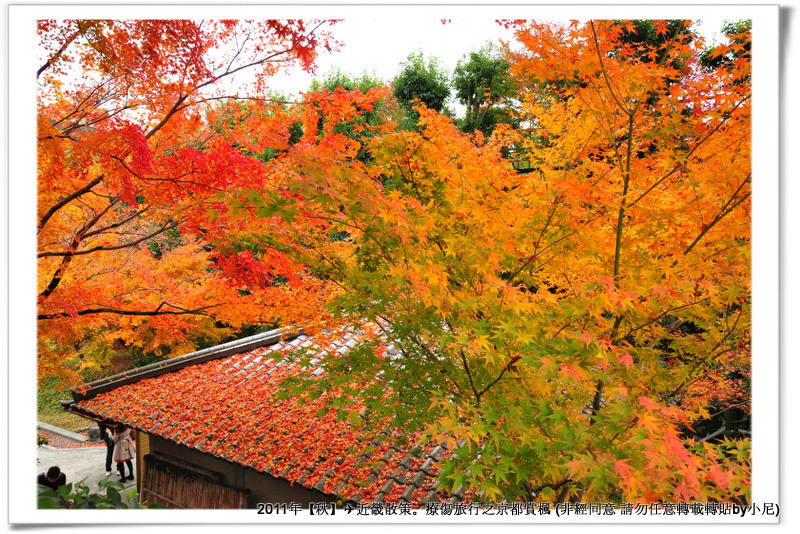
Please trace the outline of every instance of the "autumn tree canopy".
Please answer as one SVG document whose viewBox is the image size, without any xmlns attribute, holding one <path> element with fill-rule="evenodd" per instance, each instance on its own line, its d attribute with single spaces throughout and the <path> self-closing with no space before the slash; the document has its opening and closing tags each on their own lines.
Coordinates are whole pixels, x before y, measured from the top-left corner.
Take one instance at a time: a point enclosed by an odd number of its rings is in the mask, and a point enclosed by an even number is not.
<svg viewBox="0 0 800 534">
<path fill-rule="evenodd" d="M 295 266 L 228 245 L 228 237 L 246 229 L 244 219 L 210 219 L 209 214 L 227 192 L 246 187 L 268 187 L 269 179 L 262 162 L 243 153 L 241 145 L 286 146 L 291 131 L 279 109 L 267 112 L 273 104 L 263 98 L 269 79 L 288 65 L 298 64 L 310 71 L 319 50 L 335 48 L 324 21 L 44 20 L 39 23 L 42 62 L 36 73 L 39 83 L 38 108 L 39 374 L 59 374 L 105 364 L 114 348 L 135 347 L 151 352 L 182 354 L 200 341 L 217 341 L 244 324 L 270 323 L 283 316 L 285 322 L 298 322 L 306 303 L 316 308 L 320 282 Z M 232 116 L 231 107 L 219 103 L 240 102 L 245 110 L 259 109 L 262 125 L 247 132 L 226 127 L 242 115 Z M 250 80 L 242 95 L 225 93 L 231 79 L 238 76 Z M 64 365 L 81 355 L 77 367 Z"/>
<path fill-rule="evenodd" d="M 550 23 L 507 21 L 519 45 L 505 51 L 519 128 L 499 124 L 490 134 L 460 132 L 451 119 L 417 101 L 417 129 L 399 128 L 388 108 L 388 88 L 317 87 L 296 104 L 269 101 L 264 87 L 286 61 L 312 68 L 316 50 L 335 46 L 320 25 L 306 22 L 46 21 L 39 26 L 45 54 L 39 73 L 39 276 L 40 370 L 58 369 L 65 358 L 94 354 L 95 363 L 115 344 L 183 353 L 202 339 L 218 339 L 245 324 L 272 322 L 312 328 L 336 323 L 372 324 L 381 334 L 344 356 L 326 359 L 326 379 L 292 385 L 313 396 L 321 388 L 343 392 L 330 402 L 357 425 L 379 420 L 410 432 L 422 431 L 456 449 L 440 473 L 443 489 L 468 488 L 474 498 L 606 502 L 717 500 L 747 502 L 750 498 L 750 440 L 744 432 L 750 407 L 750 27 L 742 26 L 709 55 L 684 21 Z M 248 94 L 225 95 L 219 82 L 248 69 L 257 73 Z M 511 149 L 528 157 L 532 172 L 516 173 L 507 156 Z M 79 64 L 85 74 L 79 83 L 66 83 L 69 66 Z M 348 400 L 354 397 L 367 411 L 348 415 Z M 400 357 L 385 357 L 387 342 L 400 351 Z M 647 39 L 633 38 L 639 27 L 648 29 Z"/>
<path fill-rule="evenodd" d="M 355 159 L 353 141 L 335 133 L 291 148 L 285 189 L 253 200 L 261 215 L 285 221 L 286 232 L 262 235 L 263 241 L 338 286 L 330 309 L 345 321 L 377 323 L 383 334 L 353 355 L 328 362 L 328 380 L 297 384 L 301 389 L 338 388 L 367 402 L 366 422 L 380 417 L 408 430 L 422 429 L 458 448 L 441 475 L 445 488 L 469 487 L 486 499 L 621 501 L 749 500 L 749 440 L 733 426 L 707 437 L 704 422 L 731 408 L 749 411 L 750 303 L 750 114 L 749 55 L 741 52 L 727 68 L 707 69 L 698 65 L 702 44 L 680 24 L 653 22 L 660 39 L 638 42 L 622 37 L 636 27 L 615 21 L 565 25 L 509 21 L 523 50 L 509 56 L 511 72 L 521 87 L 519 119 L 526 129 L 498 128 L 490 138 L 460 133 L 449 119 L 418 105 L 420 132 L 392 131 L 369 141 L 370 160 Z M 526 147 L 536 171 L 517 174 L 501 154 L 511 145 Z M 748 37 L 744 34 L 714 52 L 744 51 Z M 381 347 L 388 341 L 401 350 L 401 358 L 384 358 Z"/>
</svg>

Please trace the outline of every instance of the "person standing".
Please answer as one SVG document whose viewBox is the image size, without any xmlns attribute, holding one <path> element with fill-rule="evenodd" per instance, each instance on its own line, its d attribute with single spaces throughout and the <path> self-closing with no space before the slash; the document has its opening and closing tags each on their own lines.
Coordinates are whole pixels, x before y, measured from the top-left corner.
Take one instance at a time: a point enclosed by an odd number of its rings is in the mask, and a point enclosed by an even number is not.
<svg viewBox="0 0 800 534">
<path fill-rule="evenodd" d="M 106 443 L 107 451 L 105 462 L 105 466 L 106 476 L 108 477 L 112 476 L 112 465 L 114 448 L 115 444 L 110 434 L 117 427 L 113 422 L 99 421 L 98 426 L 100 431 L 101 439 Z"/>
<path fill-rule="evenodd" d="M 114 445 L 113 459 L 117 464 L 117 468 L 119 472 L 121 481 L 134 480 L 132 461 L 135 454 L 135 450 L 131 435 L 131 429 L 123 425 L 119 425 L 116 430 L 112 433 L 112 438 Z M 125 464 L 128 468 L 129 476 L 125 476 Z"/>
<path fill-rule="evenodd" d="M 60 486 L 66 484 L 66 477 L 64 473 L 63 474 L 58 466 L 51 466 L 46 473 L 40 473 L 37 478 L 37 483 L 51 488 L 55 490 Z"/>
</svg>

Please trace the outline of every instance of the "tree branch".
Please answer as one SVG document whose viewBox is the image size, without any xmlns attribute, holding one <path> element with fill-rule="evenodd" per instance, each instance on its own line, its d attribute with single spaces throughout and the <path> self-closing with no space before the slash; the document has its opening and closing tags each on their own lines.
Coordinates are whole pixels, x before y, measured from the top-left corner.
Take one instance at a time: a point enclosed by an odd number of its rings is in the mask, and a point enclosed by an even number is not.
<svg viewBox="0 0 800 534">
<path fill-rule="evenodd" d="M 740 309 L 735 322 L 732 327 L 728 328 L 728 331 L 710 351 L 712 353 L 722 346 L 725 341 L 736 330 L 743 311 Z M 724 354 L 731 351 L 733 349 L 728 349 L 717 353 L 707 358 L 704 358 L 696 362 L 689 373 L 689 377 L 691 377 L 698 368 L 704 363 L 711 361 Z M 686 377 L 676 389 L 666 396 L 665 402 L 669 402 L 673 398 L 684 388 L 689 384 L 691 378 Z M 727 323 L 727 316 L 726 318 L 726 325 Z"/>
<path fill-rule="evenodd" d="M 80 27 L 71 35 L 70 35 L 64 43 L 55 54 L 48 59 L 37 71 L 36 75 L 37 79 L 41 74 L 44 71 L 52 65 L 54 61 L 58 59 L 63 53 L 66 49 L 81 33 Z"/>
<path fill-rule="evenodd" d="M 48 210 L 39 222 L 39 229 L 40 231 L 53 215 L 60 209 L 73 200 L 88 192 L 103 180 L 104 175 L 102 174 L 83 187 L 59 201 Z"/>
<path fill-rule="evenodd" d="M 82 236 L 84 240 L 88 238 L 119 227 L 124 225 L 137 217 L 142 215 L 146 212 L 151 210 L 152 208 L 149 206 L 139 211 L 134 213 L 128 217 L 124 219 L 87 233 Z"/>
<path fill-rule="evenodd" d="M 138 316 L 177 315 L 188 315 L 186 314 L 211 316 L 203 311 L 218 306 L 222 304 L 215 304 L 193 309 L 189 309 L 168 303 L 164 300 L 154 311 L 124 310 L 110 307 L 82 310 L 79 311 L 75 314 L 79 316 L 85 315 L 105 313 L 112 313 L 117 315 Z M 72 316 L 67 312 L 60 312 L 51 314 L 38 314 L 37 320 L 45 320 Z M 161 310 L 165 305 L 174 308 L 179 311 L 165 310 Z"/>
<path fill-rule="evenodd" d="M 521 357 L 511 357 L 510 361 L 506 365 L 498 376 L 481 391 L 478 394 L 479 397 L 483 395 L 487 391 L 498 382 L 500 381 L 503 376 Z"/>
<path fill-rule="evenodd" d="M 130 242 L 118 245 L 108 246 L 98 246 L 88 249 L 80 251 L 54 252 L 44 252 L 37 255 L 37 258 L 57 256 L 69 256 L 69 257 L 88 254 L 99 251 L 109 251 L 132 247 L 155 236 L 160 234 L 167 230 L 176 228 L 179 224 L 175 221 L 172 221 L 156 231 L 152 233 Z"/>
<path fill-rule="evenodd" d="M 68 267 L 72 260 L 73 255 L 65 255 L 46 288 L 40 294 L 41 297 L 48 297 L 59 285 Z M 78 231 L 74 237 L 70 246 L 70 250 L 74 250 L 85 236 L 86 232 L 96 224 L 118 201 L 115 197 L 103 211 L 99 213 Z"/>
<path fill-rule="evenodd" d="M 605 67 L 599 47 L 599 44 L 593 20 L 590 20 L 590 24 L 593 36 L 594 43 L 597 55 L 599 60 L 602 73 L 607 86 L 613 98 L 626 115 L 632 118 L 632 112 L 627 109 L 616 94 L 613 89 Z"/>
<path fill-rule="evenodd" d="M 709 300 L 711 297 L 707 297 L 698 301 L 668 309 L 663 312 L 653 319 L 636 327 L 632 328 L 622 336 L 613 339 L 612 343 L 617 343 L 631 334 L 636 331 L 646 327 L 658 321 L 669 313 L 693 306 Z"/>
<path fill-rule="evenodd" d="M 510 284 L 517 276 L 535 260 L 539 254 L 538 250 L 545 233 L 551 222 L 559 204 L 558 199 L 556 199 L 553 204 L 547 219 L 538 237 L 535 245 L 533 254 L 529 257 L 525 263 L 506 280 L 506 284 Z"/>
<path fill-rule="evenodd" d="M 157 132 L 170 120 L 173 115 L 181 109 L 181 104 L 187 99 L 189 95 L 181 95 L 176 102 L 162 120 L 158 124 L 145 134 L 145 139 L 149 139 L 151 137 Z"/>
<path fill-rule="evenodd" d="M 242 70 L 258 66 L 273 60 L 279 56 L 287 54 L 293 50 L 293 48 L 288 48 L 272 54 L 264 58 L 241 66 L 230 71 L 230 64 L 223 73 L 195 86 L 190 92 L 185 95 L 181 95 L 164 118 L 144 136 L 148 139 L 161 129 L 171 118 L 177 112 L 193 104 L 191 103 L 181 106 L 191 94 L 196 94 L 199 90 L 220 80 L 226 77 L 234 74 Z M 311 35 L 325 22 L 321 22 L 306 35 Z"/>
<path fill-rule="evenodd" d="M 460 356 L 472 390 L 476 398 L 476 403 L 479 407 L 480 403 L 480 393 L 478 393 L 473 380 L 471 372 L 462 349 L 460 352 Z"/>
<path fill-rule="evenodd" d="M 734 111 L 743 103 L 750 99 L 750 94 L 733 106 L 733 107 L 728 114 L 728 116 L 702 138 L 685 156 L 684 160 L 688 161 L 689 157 L 728 121 L 732 116 Z M 679 170 L 685 168 L 683 164 L 678 163 L 665 175 L 654 183 L 637 198 L 630 203 L 629 207 L 635 205 L 640 201 L 656 187 L 662 183 L 673 174 Z"/>
<path fill-rule="evenodd" d="M 705 226 L 701 232 L 691 244 L 683 251 L 683 255 L 687 255 L 705 235 L 708 231 L 718 223 L 729 213 L 748 198 L 749 198 L 750 194 L 749 192 L 734 202 L 734 200 L 743 187 L 750 181 L 751 175 L 753 173 L 749 173 L 748 175 L 733 193 L 731 197 L 723 206 L 721 210 L 709 224 Z"/>
</svg>

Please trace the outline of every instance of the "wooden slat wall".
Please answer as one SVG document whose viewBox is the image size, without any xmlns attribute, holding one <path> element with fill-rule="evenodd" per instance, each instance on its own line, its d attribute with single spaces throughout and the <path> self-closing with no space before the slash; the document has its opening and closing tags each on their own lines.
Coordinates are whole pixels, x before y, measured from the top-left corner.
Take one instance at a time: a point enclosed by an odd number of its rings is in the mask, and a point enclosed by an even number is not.
<svg viewBox="0 0 800 534">
<path fill-rule="evenodd" d="M 238 509 L 247 507 L 247 491 L 241 491 L 218 484 L 206 478 L 160 461 L 151 455 L 144 458 L 145 468 L 142 480 L 141 500 L 145 505 L 161 504 L 168 508 L 195 509 Z"/>
<path fill-rule="evenodd" d="M 144 457 L 150 453 L 150 436 L 143 432 L 137 430 L 135 435 L 136 445 L 136 474 L 137 490 L 140 495 L 142 492 L 142 482 L 145 472 L 145 466 Z"/>
</svg>

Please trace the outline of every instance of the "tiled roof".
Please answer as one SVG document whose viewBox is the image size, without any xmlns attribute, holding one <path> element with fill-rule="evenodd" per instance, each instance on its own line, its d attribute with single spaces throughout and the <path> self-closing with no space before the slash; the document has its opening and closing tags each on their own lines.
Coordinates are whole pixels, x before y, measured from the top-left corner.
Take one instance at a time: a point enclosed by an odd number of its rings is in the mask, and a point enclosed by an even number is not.
<svg viewBox="0 0 800 534">
<path fill-rule="evenodd" d="M 340 498 L 364 503 L 381 502 L 407 502 L 414 506 L 437 500 L 461 500 L 459 492 L 454 496 L 437 493 L 437 462 L 448 453 L 442 445 L 419 443 L 420 435 L 406 436 L 404 447 L 397 445 L 397 434 L 370 425 L 357 428 L 345 421 L 338 421 L 333 411 L 320 416 L 325 397 L 304 403 L 293 397 L 281 400 L 276 395 L 282 380 L 297 373 L 308 373 L 320 380 L 325 380 L 324 360 L 326 352 L 305 334 L 297 338 L 191 365 L 109 390 L 73 404 L 72 408 L 90 415 L 114 420 L 148 433 L 278 478 Z M 356 344 L 361 333 L 348 330 L 328 347 L 329 352 L 347 353 Z M 301 369 L 291 354 L 298 347 L 313 352 L 312 367 Z"/>
</svg>

